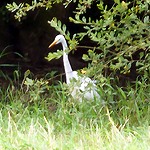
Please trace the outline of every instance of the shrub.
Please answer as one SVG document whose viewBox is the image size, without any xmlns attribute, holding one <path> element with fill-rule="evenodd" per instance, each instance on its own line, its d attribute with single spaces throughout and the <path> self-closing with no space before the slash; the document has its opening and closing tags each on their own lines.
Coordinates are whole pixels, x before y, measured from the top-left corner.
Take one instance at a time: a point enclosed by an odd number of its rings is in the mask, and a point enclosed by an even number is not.
<svg viewBox="0 0 150 150">
<path fill-rule="evenodd" d="M 86 61 L 91 61 L 91 62 L 87 71 L 94 74 L 99 74 L 99 72 L 103 73 L 109 71 L 114 76 L 117 74 L 122 74 L 130 75 L 134 74 L 136 76 L 140 75 L 147 79 L 149 78 L 150 70 L 150 56 L 149 52 L 150 46 L 150 37 L 149 8 L 150 2 L 143 0 L 139 0 L 132 2 L 126 2 L 118 0 L 114 0 L 114 5 L 110 8 L 105 4 L 103 0 L 94 1 L 90 0 L 86 1 L 82 0 L 78 2 L 76 0 L 72 1 L 68 1 L 63 3 L 66 7 L 71 3 L 77 3 L 76 11 L 74 13 L 74 17 L 70 17 L 69 20 L 75 24 L 80 24 L 83 29 L 82 32 L 76 33 L 74 34 L 71 40 L 70 34 L 67 30 L 66 26 L 61 23 L 61 21 L 54 18 L 48 23 L 61 33 L 65 35 L 66 39 L 69 40 L 69 44 L 70 50 L 74 49 L 82 39 L 83 41 L 86 36 L 90 39 L 90 41 L 95 43 L 93 47 L 89 47 L 88 54 L 83 54 L 83 59 Z M 10 11 L 16 12 L 15 17 L 16 19 L 20 20 L 22 16 L 26 15 L 29 10 L 33 10 L 39 7 L 44 7 L 48 9 L 52 7 L 54 3 L 62 3 L 62 1 L 52 1 L 41 1 L 37 2 L 35 1 L 30 5 L 26 3 L 20 3 L 18 6 L 16 3 L 8 4 L 7 7 Z M 92 16 L 89 16 L 85 13 L 89 10 L 92 9 L 93 5 L 96 5 L 96 9 L 100 12 L 100 16 L 96 18 Z M 54 58 L 58 58 L 63 54 L 59 51 L 53 55 L 51 52 L 48 56 L 48 61 Z"/>
</svg>

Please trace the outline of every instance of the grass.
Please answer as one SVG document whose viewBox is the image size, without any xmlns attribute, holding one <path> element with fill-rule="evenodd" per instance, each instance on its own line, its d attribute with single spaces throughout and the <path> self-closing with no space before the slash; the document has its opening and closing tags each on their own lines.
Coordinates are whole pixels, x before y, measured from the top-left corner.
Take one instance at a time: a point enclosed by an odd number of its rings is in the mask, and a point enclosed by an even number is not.
<svg viewBox="0 0 150 150">
<path fill-rule="evenodd" d="M 0 89 L 0 96 L 1 100 L 0 105 L 0 150 L 16 150 L 33 150 L 54 149 L 71 150 L 69 149 L 86 150 L 111 150 L 146 150 L 150 149 L 150 129 L 149 125 L 150 121 L 150 85 L 143 81 L 137 81 L 132 88 L 131 84 L 129 84 L 126 89 L 118 87 L 113 87 L 110 85 L 106 84 L 102 87 L 99 90 L 105 103 L 101 103 L 97 100 L 90 102 L 85 101 L 81 103 L 68 98 L 69 96 L 62 84 L 55 86 L 48 86 L 47 82 L 36 80 L 34 80 L 25 91 L 21 88 L 17 89 L 13 86 L 10 86 L 6 89 Z"/>
</svg>

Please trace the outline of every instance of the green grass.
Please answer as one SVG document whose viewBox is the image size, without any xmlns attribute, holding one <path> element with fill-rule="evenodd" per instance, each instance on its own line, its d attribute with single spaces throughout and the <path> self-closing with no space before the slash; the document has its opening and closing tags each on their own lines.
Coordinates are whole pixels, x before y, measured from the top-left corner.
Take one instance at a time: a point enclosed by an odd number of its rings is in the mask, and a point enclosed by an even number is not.
<svg viewBox="0 0 150 150">
<path fill-rule="evenodd" d="M 102 104 L 98 99 L 92 102 L 85 102 L 80 103 L 68 97 L 70 97 L 64 88 L 62 89 L 63 85 L 53 86 L 49 86 L 44 82 L 35 81 L 27 90 L 20 89 L 16 89 L 12 86 L 10 86 L 6 89 L 0 89 L 0 100 L 1 98 L 0 107 L 0 150 L 9 150 L 13 149 L 22 150 L 32 150 L 55 149 L 59 149 L 68 150 L 72 149 L 83 150 L 100 150 L 146 150 L 150 149 L 150 126 L 149 128 L 150 120 L 150 85 L 143 81 L 141 82 L 137 81 L 133 87 L 129 84 L 126 89 L 115 86 L 113 87 L 107 84 L 98 89 L 101 94 L 104 101 Z"/>
</svg>

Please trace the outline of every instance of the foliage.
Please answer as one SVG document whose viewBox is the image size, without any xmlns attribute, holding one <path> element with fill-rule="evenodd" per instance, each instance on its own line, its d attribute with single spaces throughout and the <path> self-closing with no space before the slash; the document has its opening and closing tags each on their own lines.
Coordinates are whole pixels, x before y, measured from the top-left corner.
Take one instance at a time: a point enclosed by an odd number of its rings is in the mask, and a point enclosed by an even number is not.
<svg viewBox="0 0 150 150">
<path fill-rule="evenodd" d="M 121 2 L 117 1 L 117 3 L 109 10 L 106 5 L 105 8 L 102 2 L 97 5 L 102 14 L 99 19 L 93 20 L 90 17 L 86 19 L 83 15 L 83 18 L 80 11 L 76 14 L 75 19 L 70 18 L 73 22 L 84 25 L 85 32 L 78 34 L 80 39 L 87 36 L 93 41 L 97 42 L 97 48 L 101 49 L 103 54 L 99 58 L 104 61 L 103 65 L 113 71 L 118 71 L 125 74 L 129 72 L 134 61 L 136 64 L 138 74 L 145 74 L 145 71 L 149 72 L 149 66 L 146 62 L 147 60 L 149 63 L 149 54 L 148 52 L 150 47 L 149 36 L 150 30 L 149 26 L 148 7 L 148 1 L 144 3 L 138 2 L 134 6 L 130 8 L 128 7 L 129 3 Z M 140 20 L 140 14 L 144 17 Z M 143 69 L 143 66 L 145 66 L 147 70 Z M 134 54 L 136 54 L 136 58 L 134 58 Z"/>
<path fill-rule="evenodd" d="M 75 17 L 69 17 L 70 21 L 76 24 L 80 24 L 83 28 L 83 32 L 75 33 L 71 41 L 70 34 L 65 25 L 55 18 L 48 22 L 51 26 L 64 35 L 69 42 L 70 50 L 74 49 L 78 45 L 79 41 L 84 40 L 84 37 L 89 37 L 90 41 L 95 43 L 94 47 L 89 49 L 88 54 L 83 54 L 83 59 L 86 61 L 90 61 L 92 62 L 90 66 L 91 67 L 98 72 L 100 67 L 101 72 L 106 72 L 104 71 L 109 70 L 115 74 L 117 73 L 122 74 L 128 74 L 132 73 L 133 68 L 138 75 L 144 75 L 147 79 L 150 71 L 150 56 L 149 52 L 150 46 L 150 40 L 149 36 L 150 32 L 149 13 L 149 7 L 150 3 L 148 0 L 146 1 L 140 0 L 132 2 L 126 2 L 118 0 L 114 0 L 114 5 L 110 8 L 101 0 L 97 1 L 93 1 L 89 0 L 87 1 L 83 0 L 78 2 L 75 0 L 73 1 L 67 1 L 63 3 L 67 7 L 71 3 L 78 3 L 75 13 Z M 27 4 L 22 3 L 18 5 L 15 3 L 6 5 L 8 9 L 13 12 L 16 11 L 15 17 L 19 19 L 25 15 L 27 11 L 36 9 L 34 7 L 45 7 L 46 9 L 51 8 L 54 3 L 61 3 L 61 1 L 38 1 L 40 2 L 33 1 L 31 6 Z M 87 15 L 86 12 L 90 9 L 92 9 L 93 5 L 96 5 L 96 9 L 100 12 L 100 16 L 95 19 Z M 58 52 L 59 53 L 49 53 L 48 60 L 55 58 L 58 58 L 63 54 Z M 134 68 L 131 67 L 135 64 Z"/>
<path fill-rule="evenodd" d="M 29 80 L 31 79 L 26 77 L 29 75 L 29 71 L 25 73 L 26 80 L 25 84 L 29 85 L 28 92 L 11 86 L 6 89 L 0 88 L 0 107 L 1 105 L 0 114 L 0 124 L 1 128 L 0 137 L 0 148 L 3 149 L 58 149 L 98 149 L 120 149 L 124 146 L 124 149 L 140 149 L 145 150 L 149 149 L 149 136 L 150 128 L 149 130 L 150 112 L 150 85 L 147 84 L 144 79 L 136 82 L 136 87 L 134 88 L 129 84 L 126 90 L 124 90 L 118 86 L 112 87 L 108 81 L 107 84 L 109 86 L 101 88 L 103 98 L 106 102 L 102 105 L 96 101 L 91 102 L 87 101 L 80 103 L 69 98 L 60 84 L 56 86 L 53 85 L 49 86 L 50 90 L 45 90 L 48 86 L 46 81 L 44 79 L 40 80 Z"/>
<path fill-rule="evenodd" d="M 150 31 L 149 16 L 148 14 L 149 10 L 148 4 L 149 6 L 149 1 L 143 2 L 145 1 L 137 1 L 130 9 L 129 4 L 131 3 L 125 3 L 124 1 L 120 2 L 121 1 L 115 1 L 115 4 L 109 9 L 104 5 L 101 0 L 97 6 L 102 15 L 94 21 L 91 17 L 86 17 L 82 14 L 85 14 L 85 10 L 81 7 L 87 7 L 87 5 L 78 6 L 75 18 L 70 18 L 70 22 L 71 21 L 77 24 L 81 24 L 86 31 L 78 34 L 79 41 L 80 40 L 87 36 L 93 41 L 94 41 L 97 49 L 101 49 L 101 55 L 97 54 L 93 59 L 93 55 L 91 58 L 91 50 L 89 50 L 89 56 L 84 55 L 83 59 L 89 61 L 95 59 L 99 64 L 102 63 L 104 67 L 109 69 L 114 72 L 117 72 L 125 74 L 130 73 L 132 64 L 134 63 L 136 64 L 137 72 L 138 74 L 145 75 L 149 74 L 150 68 L 149 64 L 149 60 L 150 54 L 149 55 L 150 43 L 149 35 Z M 92 5 L 92 2 L 89 4 Z"/>
<path fill-rule="evenodd" d="M 37 8 L 46 7 L 44 8 L 48 9 L 52 7 L 52 4 L 59 3 L 63 1 L 61 0 L 56 0 L 58 1 L 54 0 L 48 0 L 50 1 L 41 0 L 37 2 L 37 0 L 34 0 L 30 3 L 32 4 L 26 3 L 22 3 L 16 4 L 18 3 L 14 2 L 11 4 L 7 4 L 6 8 L 10 11 L 12 12 L 16 12 L 14 16 L 16 17 L 14 18 L 19 20 L 20 21 L 22 20 L 20 19 L 28 14 L 26 13 L 32 10 L 33 11 Z"/>
</svg>

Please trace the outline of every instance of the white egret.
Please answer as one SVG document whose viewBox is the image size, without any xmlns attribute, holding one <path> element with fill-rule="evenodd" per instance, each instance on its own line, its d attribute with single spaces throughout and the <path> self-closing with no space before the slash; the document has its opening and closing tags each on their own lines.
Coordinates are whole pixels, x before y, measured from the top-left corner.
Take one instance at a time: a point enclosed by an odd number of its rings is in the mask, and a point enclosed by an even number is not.
<svg viewBox="0 0 150 150">
<path fill-rule="evenodd" d="M 95 85 L 94 81 L 93 81 L 89 78 L 84 76 L 84 77 L 79 76 L 77 72 L 78 71 L 73 71 L 68 58 L 68 53 L 67 55 L 66 51 L 68 48 L 67 43 L 63 35 L 58 35 L 54 38 L 56 39 L 49 45 L 49 48 L 53 46 L 54 45 L 61 43 L 63 48 L 63 61 L 66 77 L 66 83 L 71 86 L 69 86 L 69 89 L 73 98 L 75 99 L 79 99 L 77 100 L 82 101 L 83 98 L 89 100 L 94 100 L 92 99 L 96 98 L 100 99 L 100 95 L 98 94 L 96 85 Z"/>
</svg>

